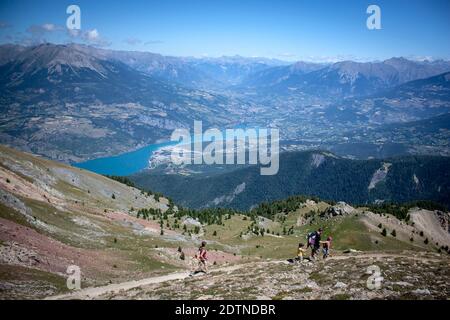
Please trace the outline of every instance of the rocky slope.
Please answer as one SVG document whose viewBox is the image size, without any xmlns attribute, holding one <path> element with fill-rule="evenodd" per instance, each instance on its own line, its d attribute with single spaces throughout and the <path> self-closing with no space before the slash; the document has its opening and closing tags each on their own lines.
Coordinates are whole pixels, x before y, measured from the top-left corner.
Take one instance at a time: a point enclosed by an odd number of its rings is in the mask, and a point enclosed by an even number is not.
<svg viewBox="0 0 450 320">
<path fill-rule="evenodd" d="M 444 260 L 433 255 L 422 254 L 414 256 L 406 254 L 351 254 L 344 256 L 331 257 L 326 261 L 312 263 L 307 261 L 297 264 L 257 262 L 244 265 L 240 268 L 226 271 L 218 270 L 206 276 L 180 279 L 145 285 L 127 290 L 104 292 L 92 298 L 101 299 L 188 299 L 205 300 L 209 299 L 276 300 L 306 300 L 329 299 L 335 300 L 400 299 L 411 300 L 434 299 L 447 299 L 450 293 L 448 260 Z M 373 266 L 380 268 L 380 275 L 383 279 L 381 289 L 371 290 L 366 286 L 372 275 L 370 271 Z M 82 295 L 78 297 L 89 298 Z"/>
<path fill-rule="evenodd" d="M 181 245 L 189 250 L 193 250 L 197 244 L 193 239 L 182 236 L 180 233 L 168 230 L 161 236 L 158 222 L 145 220 L 136 218 L 136 210 L 143 208 L 159 209 L 164 213 L 168 207 L 168 200 L 160 197 L 157 202 L 153 195 L 149 195 L 120 183 L 92 173 L 0 146 L 0 298 L 34 298 L 50 295 L 67 290 L 65 283 L 67 266 L 76 265 L 81 268 L 83 285 L 98 285 L 167 272 L 180 267 L 179 258 L 174 259 L 164 258 L 157 247 L 168 248 L 164 251 L 170 258 L 170 252 L 176 253 L 176 248 Z"/>
</svg>

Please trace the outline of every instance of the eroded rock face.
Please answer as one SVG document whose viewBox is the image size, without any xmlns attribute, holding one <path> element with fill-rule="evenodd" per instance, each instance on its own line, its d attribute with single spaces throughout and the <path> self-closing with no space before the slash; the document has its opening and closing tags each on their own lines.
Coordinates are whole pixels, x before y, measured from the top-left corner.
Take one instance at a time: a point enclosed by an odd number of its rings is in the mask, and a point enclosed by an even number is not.
<svg viewBox="0 0 450 320">
<path fill-rule="evenodd" d="M 411 220 L 414 224 L 415 228 L 425 233 L 425 235 L 429 237 L 435 242 L 439 243 L 439 245 L 450 245 L 450 212 L 434 211 L 427 210 L 416 208 L 414 208 L 409 211 L 409 213 Z"/>
<path fill-rule="evenodd" d="M 435 214 L 443 229 L 447 231 L 450 235 L 450 214 L 449 212 L 435 211 Z"/>
<path fill-rule="evenodd" d="M 321 217 L 326 218 L 330 218 L 338 216 L 343 216 L 351 214 L 355 212 L 355 210 L 356 209 L 344 202 L 338 202 L 337 204 L 333 206 L 328 208 L 326 211 L 321 214 Z"/>
<path fill-rule="evenodd" d="M 312 156 L 311 163 L 312 167 L 317 168 L 325 161 L 325 156 L 322 154 L 313 154 Z"/>
<path fill-rule="evenodd" d="M 376 188 L 377 184 L 385 180 L 389 171 L 389 168 L 393 165 L 390 163 L 384 163 L 382 167 L 377 170 L 373 175 L 370 183 L 368 187 L 368 189 L 369 191 L 375 188 Z"/>
</svg>

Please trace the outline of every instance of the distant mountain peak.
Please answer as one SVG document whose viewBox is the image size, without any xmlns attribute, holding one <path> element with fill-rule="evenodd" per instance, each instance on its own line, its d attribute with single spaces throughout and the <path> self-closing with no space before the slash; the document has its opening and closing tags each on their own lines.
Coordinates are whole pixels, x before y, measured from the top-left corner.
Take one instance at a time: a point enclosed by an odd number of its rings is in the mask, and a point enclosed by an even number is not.
<svg viewBox="0 0 450 320">
<path fill-rule="evenodd" d="M 47 69 L 49 74 L 57 73 L 61 74 L 63 71 L 62 65 L 68 67 L 72 72 L 78 69 L 84 68 L 89 69 L 103 75 L 105 74 L 105 70 L 99 62 L 99 60 L 95 57 L 78 50 L 74 47 L 69 45 L 57 45 L 48 43 L 44 43 L 30 48 L 21 52 L 16 59 L 16 64 L 22 73 L 29 73 L 33 74 L 42 70 Z"/>
</svg>

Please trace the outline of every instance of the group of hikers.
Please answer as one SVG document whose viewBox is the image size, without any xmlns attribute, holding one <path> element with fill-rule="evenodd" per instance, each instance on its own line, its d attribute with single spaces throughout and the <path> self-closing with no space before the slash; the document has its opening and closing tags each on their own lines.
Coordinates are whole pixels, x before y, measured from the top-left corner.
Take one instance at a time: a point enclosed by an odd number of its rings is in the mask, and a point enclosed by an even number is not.
<svg viewBox="0 0 450 320">
<path fill-rule="evenodd" d="M 330 254 L 331 245 L 332 241 L 332 237 L 328 236 L 325 241 L 322 241 L 323 228 L 317 229 L 319 230 L 308 233 L 307 238 L 307 242 L 306 249 L 304 243 L 299 243 L 298 247 L 297 256 L 295 260 L 299 262 L 302 262 L 306 254 L 307 249 L 311 247 L 311 254 L 309 260 L 315 260 L 322 246 L 323 259 L 326 259 Z M 208 257 L 207 259 L 206 241 L 202 241 L 202 242 L 197 252 L 193 257 L 196 264 L 191 274 L 192 275 L 199 273 L 208 273 L 207 265 Z"/>
<path fill-rule="evenodd" d="M 307 238 L 307 242 L 306 249 L 304 243 L 299 243 L 296 260 L 300 262 L 303 261 L 307 248 L 311 248 L 310 260 L 315 260 L 322 245 L 323 259 L 326 259 L 330 254 L 331 245 L 332 241 L 332 237 L 328 236 L 325 241 L 322 241 L 323 228 L 319 228 L 319 230 L 308 233 Z"/>
</svg>

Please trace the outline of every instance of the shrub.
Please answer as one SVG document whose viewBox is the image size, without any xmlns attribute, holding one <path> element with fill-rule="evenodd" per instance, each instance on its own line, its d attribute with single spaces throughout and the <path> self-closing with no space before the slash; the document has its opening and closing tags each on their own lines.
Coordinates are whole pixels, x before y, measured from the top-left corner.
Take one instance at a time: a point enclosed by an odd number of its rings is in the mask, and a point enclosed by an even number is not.
<svg viewBox="0 0 450 320">
<path fill-rule="evenodd" d="M 384 228 L 383 227 L 381 223 L 378 225 L 379 230 L 380 229 Z"/>
<path fill-rule="evenodd" d="M 394 229 L 391 233 L 392 236 L 395 237 L 396 237 L 396 230 Z"/>
<path fill-rule="evenodd" d="M 115 194 L 112 194 L 112 199 L 116 199 Z"/>
<path fill-rule="evenodd" d="M 387 232 L 386 228 L 384 228 L 381 233 L 381 236 L 382 234 L 385 238 L 387 236 Z"/>
<path fill-rule="evenodd" d="M 217 231 L 214 231 L 213 234 L 213 236 L 217 236 Z"/>
</svg>

